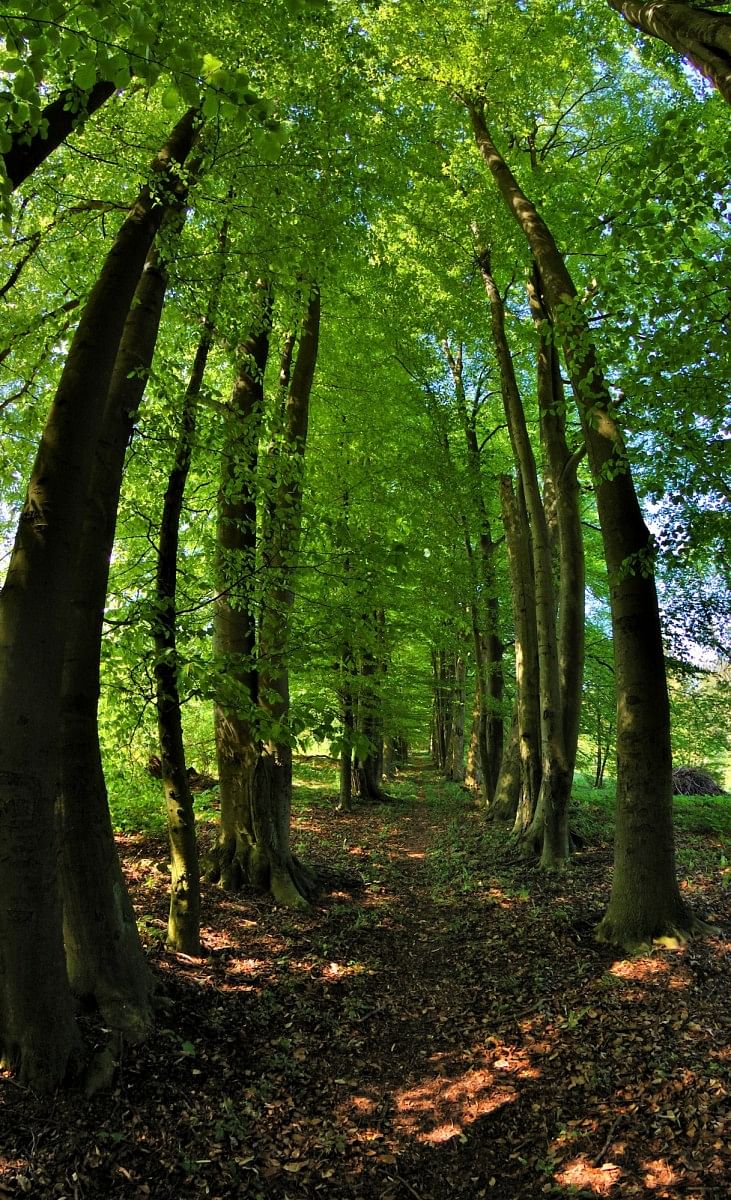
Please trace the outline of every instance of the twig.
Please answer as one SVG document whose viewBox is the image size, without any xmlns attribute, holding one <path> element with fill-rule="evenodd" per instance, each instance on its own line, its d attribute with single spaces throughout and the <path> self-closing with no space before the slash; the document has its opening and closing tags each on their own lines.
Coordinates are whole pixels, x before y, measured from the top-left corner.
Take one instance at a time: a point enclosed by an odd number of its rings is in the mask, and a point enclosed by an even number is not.
<svg viewBox="0 0 731 1200">
<path fill-rule="evenodd" d="M 613 1138 L 617 1127 L 623 1118 L 624 1114 L 620 1113 L 613 1122 L 610 1128 L 606 1139 L 601 1149 L 593 1161 L 592 1166 L 598 1167 L 605 1155 Z"/>
<path fill-rule="evenodd" d="M 386 1177 L 392 1182 L 400 1182 L 415 1198 L 415 1200 L 423 1200 L 423 1198 L 412 1186 L 397 1173 L 395 1173 L 393 1177 L 389 1175 Z"/>
</svg>

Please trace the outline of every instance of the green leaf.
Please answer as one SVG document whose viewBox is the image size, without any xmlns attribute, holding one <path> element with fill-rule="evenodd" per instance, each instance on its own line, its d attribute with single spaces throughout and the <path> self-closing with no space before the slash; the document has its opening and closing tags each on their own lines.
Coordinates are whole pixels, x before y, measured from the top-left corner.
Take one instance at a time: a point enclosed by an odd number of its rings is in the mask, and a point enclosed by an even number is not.
<svg viewBox="0 0 731 1200">
<path fill-rule="evenodd" d="M 182 106 L 182 99 L 178 90 L 174 85 L 170 85 L 162 93 L 161 101 L 163 108 L 167 111 L 172 111 Z"/>
</svg>

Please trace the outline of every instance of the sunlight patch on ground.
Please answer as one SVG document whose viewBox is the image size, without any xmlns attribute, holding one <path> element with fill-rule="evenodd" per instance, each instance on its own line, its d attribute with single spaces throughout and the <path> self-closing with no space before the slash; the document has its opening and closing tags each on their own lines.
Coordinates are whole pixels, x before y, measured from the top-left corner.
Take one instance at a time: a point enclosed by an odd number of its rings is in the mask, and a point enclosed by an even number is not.
<svg viewBox="0 0 731 1200">
<path fill-rule="evenodd" d="M 592 1192 L 598 1195 L 607 1195 L 618 1183 L 623 1173 L 621 1167 L 611 1162 L 596 1166 L 583 1156 L 578 1156 L 555 1173 L 555 1179 L 561 1186 L 574 1188 Z"/>
<path fill-rule="evenodd" d="M 227 964 L 227 973 L 236 974 L 244 973 L 248 974 L 253 973 L 258 973 L 269 968 L 270 964 L 267 960 L 253 958 L 233 959 Z"/>
<path fill-rule="evenodd" d="M 675 964 L 669 959 L 644 959 L 621 959 L 610 967 L 610 973 L 620 979 L 629 979 L 633 983 L 655 983 L 660 978 L 665 984 Z"/>
<path fill-rule="evenodd" d="M 663 1158 L 644 1162 L 642 1166 L 645 1173 L 643 1181 L 645 1186 L 649 1189 L 665 1189 L 678 1182 L 678 1175 Z"/>
<path fill-rule="evenodd" d="M 395 1099 L 398 1115 L 396 1125 L 401 1132 L 423 1144 L 437 1145 L 464 1135 L 464 1130 L 481 1118 L 518 1099 L 517 1091 L 496 1080 L 495 1072 L 483 1069 L 469 1070 L 458 1078 L 443 1075 L 433 1077 L 412 1088 L 396 1093 Z"/>
</svg>

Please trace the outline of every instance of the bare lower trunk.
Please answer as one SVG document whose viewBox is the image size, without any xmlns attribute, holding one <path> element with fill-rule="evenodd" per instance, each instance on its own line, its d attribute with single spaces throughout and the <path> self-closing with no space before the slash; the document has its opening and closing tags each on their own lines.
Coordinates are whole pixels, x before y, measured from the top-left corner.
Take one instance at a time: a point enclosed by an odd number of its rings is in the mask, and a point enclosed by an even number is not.
<svg viewBox="0 0 731 1200">
<path fill-rule="evenodd" d="M 487 819 L 513 823 L 516 816 L 521 790 L 522 773 L 520 751 L 520 733 L 517 702 L 513 710 L 508 740 L 502 756 L 501 767 L 493 802 L 487 812 Z"/>
<path fill-rule="evenodd" d="M 304 908 L 316 893 L 315 878 L 294 859 L 290 847 L 290 822 L 292 779 L 292 753 L 289 738 L 289 692 L 288 669 L 290 625 L 294 599 L 294 584 L 299 549 L 304 465 L 309 416 L 309 403 L 317 358 L 320 322 L 320 295 L 317 287 L 311 289 L 286 402 L 284 434 L 279 459 L 279 471 L 267 543 L 262 549 L 266 570 L 259 642 L 259 705 L 264 735 L 261 756 L 255 773 L 253 793 L 254 830 L 257 853 L 268 869 L 268 888 L 280 903 Z"/>
<path fill-rule="evenodd" d="M 353 684 L 354 666 L 352 650 L 348 643 L 343 648 L 341 668 L 342 683 L 340 696 L 342 731 L 342 746 L 340 758 L 339 781 L 339 808 L 343 811 L 350 811 L 352 806 L 353 740 L 355 732 L 355 700 L 353 692 Z"/>
<path fill-rule="evenodd" d="M 211 301 L 184 398 L 181 425 L 164 499 L 159 535 L 153 632 L 156 652 L 155 672 L 157 717 L 160 746 L 161 776 L 168 821 L 171 873 L 167 942 L 169 948 L 191 956 L 200 955 L 200 877 L 193 802 L 187 770 L 182 725 L 177 646 L 177 565 L 180 521 L 185 487 L 192 458 L 198 403 L 213 335 L 213 324 L 220 285 L 220 274 Z M 226 230 L 224 225 L 220 245 L 222 260 L 225 254 Z"/>
<path fill-rule="evenodd" d="M 214 718 L 221 804 L 221 825 L 217 845 L 206 860 L 207 875 L 228 890 L 237 890 L 245 883 L 261 886 L 262 872 L 257 853 L 252 809 L 254 777 L 260 742 L 257 717 L 259 683 L 256 662 L 255 582 L 257 511 L 256 475 L 264 399 L 263 382 L 269 353 L 272 301 L 269 288 L 261 282 L 257 287 L 251 330 L 239 348 L 231 398 L 218 497 L 217 554 L 216 568 L 218 595 L 214 611 L 214 655 L 218 672 Z"/>
<path fill-rule="evenodd" d="M 558 641 L 559 675 L 567 766 L 572 778 L 575 766 L 580 724 L 585 654 L 585 566 L 577 467 L 586 447 L 573 453 L 566 441 L 565 418 L 566 405 L 554 330 L 542 300 L 540 275 L 536 268 L 528 288 L 530 306 L 539 337 L 537 386 L 544 457 L 544 471 L 553 499 L 557 540 L 558 576 Z"/>
<path fill-rule="evenodd" d="M 165 291 L 165 274 L 153 252 L 148 257 L 125 326 L 107 400 L 103 427 L 98 443 L 79 550 L 77 578 L 66 635 L 61 716 L 61 756 L 57 807 L 64 910 L 64 935 L 70 984 L 74 993 L 87 1002 L 96 1002 L 107 1024 L 133 1035 L 150 1025 L 149 996 L 152 985 L 117 862 L 99 746 L 98 716 L 101 644 L 109 572 L 126 449 L 152 361 Z"/>
<path fill-rule="evenodd" d="M 510 570 L 515 635 L 516 697 L 516 715 L 518 730 L 518 751 L 520 766 L 520 791 L 513 814 L 516 832 L 522 833 L 531 825 L 537 809 L 542 773 L 538 645 L 534 580 L 529 531 L 520 487 L 516 498 L 510 476 L 502 476 L 500 483 L 501 502 Z"/>
<path fill-rule="evenodd" d="M 72 343 L 36 458 L 0 603 L 0 726 L 3 730 L 0 775 L 0 1058 L 17 1069 L 21 1078 L 42 1091 L 61 1083 L 77 1044 L 63 948 L 61 900 L 57 874 L 54 811 L 58 777 L 59 724 L 65 636 L 74 585 L 74 570 L 94 458 L 112 372 L 125 321 L 151 243 L 165 209 L 160 198 L 176 190 L 171 161 L 184 159 L 192 141 L 195 114 L 189 113 L 152 166 L 160 182 L 155 199 L 144 190 L 122 226 L 88 300 Z"/>
<path fill-rule="evenodd" d="M 464 655 L 458 652 L 455 661 L 454 688 L 454 705 L 451 740 L 449 755 L 449 778 L 456 782 L 463 783 L 465 777 L 464 754 L 465 693 L 466 665 Z"/>
<path fill-rule="evenodd" d="M 479 735 L 480 710 L 481 712 L 479 684 L 476 680 L 468 746 L 465 776 L 465 784 L 478 798 L 481 793 L 481 775 Z"/>
</svg>

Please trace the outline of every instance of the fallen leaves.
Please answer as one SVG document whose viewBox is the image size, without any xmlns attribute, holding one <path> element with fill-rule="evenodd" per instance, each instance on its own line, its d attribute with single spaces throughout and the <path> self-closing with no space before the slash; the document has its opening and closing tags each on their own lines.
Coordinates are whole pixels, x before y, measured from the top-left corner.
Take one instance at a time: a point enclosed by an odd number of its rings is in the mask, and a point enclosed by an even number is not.
<svg viewBox="0 0 731 1200">
<path fill-rule="evenodd" d="M 318 1200 L 445 1200 L 519 1200 L 537 1195 L 646 1196 L 722 1200 L 731 1146 L 726 1122 L 730 1071 L 726 1019 L 731 957 L 719 938 L 628 960 L 594 944 L 591 931 L 608 894 L 609 849 L 589 846 L 564 879 L 549 881 L 524 863 L 503 865 L 501 831 L 484 828 L 470 810 L 415 803 L 337 814 L 313 792 L 308 814 L 299 824 L 305 860 L 325 857 L 332 868 L 351 867 L 355 856 L 368 887 L 353 896 L 340 891 L 312 913 L 292 914 L 253 894 L 225 898 L 213 891 L 205 898 L 207 960 L 169 955 L 154 935 L 147 947 L 168 995 L 169 1010 L 154 1039 L 124 1054 L 115 1089 L 84 1104 L 62 1095 L 52 1109 L 15 1085 L 0 1100 L 5 1160 L 0 1158 L 0 1192 L 13 1197 L 185 1200 Z M 152 933 L 164 925 L 167 901 L 163 842 L 127 839 L 137 906 Z M 730 894 L 710 876 L 698 878 L 694 899 L 723 916 Z"/>
</svg>

